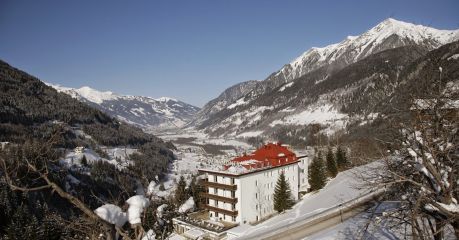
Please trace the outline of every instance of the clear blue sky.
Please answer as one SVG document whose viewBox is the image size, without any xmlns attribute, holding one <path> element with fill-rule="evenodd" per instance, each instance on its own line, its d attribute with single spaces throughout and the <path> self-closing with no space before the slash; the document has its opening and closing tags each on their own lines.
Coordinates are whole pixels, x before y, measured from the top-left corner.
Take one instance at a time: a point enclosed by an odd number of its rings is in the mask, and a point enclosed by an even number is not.
<svg viewBox="0 0 459 240">
<path fill-rule="evenodd" d="M 200 106 L 219 94 L 226 88 L 238 82 L 254 79 L 261 80 L 313 46 L 323 46 L 340 41 L 348 35 L 357 35 L 389 17 L 443 29 L 459 29 L 459 1 L 401 1 L 397 0 L 327 1 L 212 0 L 206 1 L 195 0 L 137 1 L 44 1 L 0 0 L 0 59 L 28 72 L 45 81 L 70 87 L 79 87 L 87 85 L 100 90 L 111 90 L 120 94 L 140 95 L 156 97 L 169 96 Z"/>
</svg>

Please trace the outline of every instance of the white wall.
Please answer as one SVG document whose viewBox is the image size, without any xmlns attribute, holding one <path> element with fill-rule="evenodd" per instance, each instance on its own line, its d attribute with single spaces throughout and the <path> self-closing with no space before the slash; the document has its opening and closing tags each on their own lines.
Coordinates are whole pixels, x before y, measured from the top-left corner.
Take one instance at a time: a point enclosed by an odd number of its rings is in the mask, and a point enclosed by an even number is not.
<svg viewBox="0 0 459 240">
<path fill-rule="evenodd" d="M 236 218 L 236 222 L 242 223 L 246 222 L 247 223 L 257 221 L 257 215 L 259 220 L 274 213 L 273 202 L 274 189 L 281 172 L 283 171 L 288 182 L 294 199 L 298 201 L 298 187 L 302 177 L 306 177 L 306 184 L 307 182 L 307 174 L 304 176 L 300 174 L 298 163 L 266 170 L 237 177 L 235 177 L 235 184 L 237 185 L 237 189 L 235 192 L 235 196 L 238 200 L 235 207 L 238 212 L 238 216 Z M 217 176 L 217 182 L 225 184 L 231 184 L 231 177 L 221 176 Z M 232 210 L 232 204 L 218 201 L 218 207 L 222 209 Z M 231 197 L 231 190 L 226 190 L 218 189 L 218 196 Z M 225 216 L 219 212 L 219 217 L 227 221 L 231 222 L 232 220 L 231 216 Z M 207 173 L 209 182 L 213 182 L 215 174 Z M 215 206 L 216 201 L 209 199 L 209 205 Z M 209 192 L 214 195 L 214 188 L 209 187 Z M 215 212 L 211 211 L 210 212 L 215 218 Z"/>
<path fill-rule="evenodd" d="M 298 168 L 298 164 L 292 164 L 290 165 L 276 168 L 246 175 L 240 176 L 240 185 L 238 185 L 238 191 L 240 191 L 241 196 L 239 198 L 238 204 L 240 208 L 238 210 L 240 219 L 237 220 L 243 223 L 247 223 L 257 221 L 257 215 L 259 220 L 275 212 L 273 208 L 273 197 L 276 184 L 280 174 L 283 171 L 288 182 L 294 199 L 298 200 L 298 183 L 299 179 Z"/>
</svg>

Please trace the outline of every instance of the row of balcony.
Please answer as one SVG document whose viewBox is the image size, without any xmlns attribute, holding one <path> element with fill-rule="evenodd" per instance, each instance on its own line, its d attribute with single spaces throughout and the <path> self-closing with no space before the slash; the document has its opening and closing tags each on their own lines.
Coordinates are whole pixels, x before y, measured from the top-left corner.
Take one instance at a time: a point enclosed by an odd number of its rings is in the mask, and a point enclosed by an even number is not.
<svg viewBox="0 0 459 240">
<path fill-rule="evenodd" d="M 234 210 L 234 211 L 223 209 L 213 206 L 206 204 L 204 206 L 205 209 L 216 212 L 224 214 L 231 216 L 236 216 L 238 215 L 238 211 Z"/>
<path fill-rule="evenodd" d="M 207 193 L 203 192 L 205 193 L 201 193 L 201 197 L 202 196 L 205 198 L 216 200 L 224 202 L 233 204 L 237 203 L 238 199 L 236 198 L 232 198 L 221 196 L 214 194 Z"/>
<path fill-rule="evenodd" d="M 205 181 L 201 181 L 201 184 L 204 186 L 208 187 L 212 187 L 226 190 L 230 190 L 235 191 L 237 189 L 237 185 L 231 185 L 225 184 L 214 182 Z"/>
</svg>

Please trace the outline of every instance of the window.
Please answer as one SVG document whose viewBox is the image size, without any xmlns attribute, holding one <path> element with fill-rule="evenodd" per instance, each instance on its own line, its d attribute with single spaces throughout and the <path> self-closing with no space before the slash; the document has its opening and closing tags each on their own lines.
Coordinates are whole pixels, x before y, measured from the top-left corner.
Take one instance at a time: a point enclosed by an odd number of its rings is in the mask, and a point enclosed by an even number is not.
<svg viewBox="0 0 459 240">
<path fill-rule="evenodd" d="M 236 217 L 234 216 L 232 216 L 232 221 L 235 222 L 236 221 Z"/>
<path fill-rule="evenodd" d="M 232 209 L 234 212 L 236 208 L 236 204 L 232 204 Z"/>
<path fill-rule="evenodd" d="M 234 185 L 235 183 L 235 179 L 233 178 L 231 178 L 231 184 Z"/>
<path fill-rule="evenodd" d="M 258 199 L 258 193 L 255 193 L 255 198 Z"/>
<path fill-rule="evenodd" d="M 217 177 L 218 176 L 214 175 L 214 182 L 217 182 Z"/>
<path fill-rule="evenodd" d="M 235 191 L 231 191 L 231 197 L 234 198 L 235 198 Z"/>
<path fill-rule="evenodd" d="M 218 200 L 215 200 L 215 206 L 218 207 L 218 202 L 219 204 Z M 218 216 L 218 215 L 217 214 L 217 216 Z"/>
<path fill-rule="evenodd" d="M 215 212 L 215 217 L 219 217 L 219 216 L 218 212 Z"/>
<path fill-rule="evenodd" d="M 214 194 L 217 194 L 218 193 L 218 189 L 217 188 L 213 188 L 214 190 Z"/>
<path fill-rule="evenodd" d="M 258 186 L 258 182 L 259 181 L 255 180 L 255 186 Z"/>
</svg>

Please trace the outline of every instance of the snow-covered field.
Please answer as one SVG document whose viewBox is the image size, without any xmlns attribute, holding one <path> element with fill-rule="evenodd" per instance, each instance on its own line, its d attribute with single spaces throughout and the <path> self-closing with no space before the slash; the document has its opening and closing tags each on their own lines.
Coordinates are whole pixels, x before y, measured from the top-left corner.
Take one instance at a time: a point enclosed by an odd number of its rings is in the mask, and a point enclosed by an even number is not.
<svg viewBox="0 0 459 240">
<path fill-rule="evenodd" d="M 81 161 L 84 155 L 88 163 L 92 163 L 98 161 L 105 161 L 114 165 L 118 168 L 121 169 L 130 164 L 129 160 L 127 160 L 129 155 L 137 151 L 137 149 L 129 148 L 121 148 L 115 147 L 111 148 L 107 147 L 100 147 L 110 157 L 106 158 L 102 157 L 91 149 L 87 148 L 81 153 L 77 153 L 73 150 L 66 153 L 65 157 L 58 162 L 63 166 L 69 168 L 73 166 L 77 166 L 77 167 L 82 165 Z"/>
</svg>

